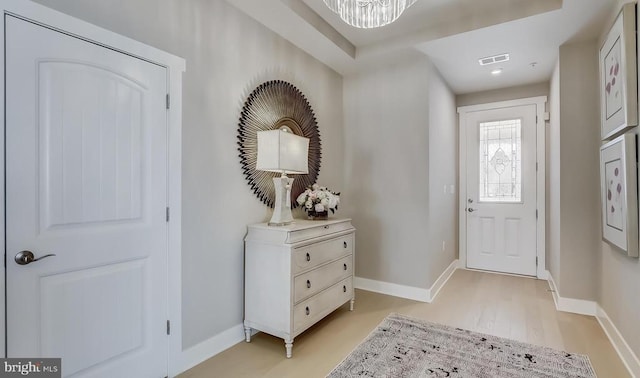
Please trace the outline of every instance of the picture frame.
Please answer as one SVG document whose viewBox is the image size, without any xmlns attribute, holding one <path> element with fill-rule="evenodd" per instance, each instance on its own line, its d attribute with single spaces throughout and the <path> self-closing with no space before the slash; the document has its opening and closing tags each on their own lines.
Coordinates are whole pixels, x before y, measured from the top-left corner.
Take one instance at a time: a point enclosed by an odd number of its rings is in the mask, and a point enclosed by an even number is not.
<svg viewBox="0 0 640 378">
<path fill-rule="evenodd" d="M 636 30 L 636 20 L 637 14 L 635 2 L 624 5 L 609 32 L 600 50 L 599 54 L 601 117 L 601 140 L 608 140 L 613 138 L 628 129 L 638 125 L 637 57 L 636 50 L 637 43 Z"/>
<path fill-rule="evenodd" d="M 603 239 L 630 257 L 639 257 L 638 246 L 639 242 L 638 219 L 638 194 L 636 152 L 637 146 L 635 133 L 626 133 L 603 145 L 600 150 L 600 165 L 601 187 Z"/>
</svg>

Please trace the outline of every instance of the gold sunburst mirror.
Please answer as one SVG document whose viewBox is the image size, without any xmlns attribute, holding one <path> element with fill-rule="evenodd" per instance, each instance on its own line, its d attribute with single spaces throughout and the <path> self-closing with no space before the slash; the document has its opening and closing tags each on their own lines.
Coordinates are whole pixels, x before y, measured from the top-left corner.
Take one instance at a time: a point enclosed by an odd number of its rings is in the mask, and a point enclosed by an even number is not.
<svg viewBox="0 0 640 378">
<path fill-rule="evenodd" d="M 321 142 L 317 122 L 313 111 L 305 96 L 293 85 L 287 82 L 279 80 L 272 80 L 264 83 L 254 89 L 245 102 L 240 116 L 238 132 L 238 143 L 242 168 L 249 185 L 260 201 L 264 202 L 268 207 L 273 207 L 275 202 L 275 191 L 272 179 L 280 174 L 256 170 L 257 150 L 257 132 L 284 128 L 297 135 L 309 138 L 308 169 L 308 174 L 294 176 L 294 181 L 291 191 L 291 199 L 293 208 L 297 206 L 296 199 L 308 186 L 316 182 L 321 163 Z"/>
</svg>

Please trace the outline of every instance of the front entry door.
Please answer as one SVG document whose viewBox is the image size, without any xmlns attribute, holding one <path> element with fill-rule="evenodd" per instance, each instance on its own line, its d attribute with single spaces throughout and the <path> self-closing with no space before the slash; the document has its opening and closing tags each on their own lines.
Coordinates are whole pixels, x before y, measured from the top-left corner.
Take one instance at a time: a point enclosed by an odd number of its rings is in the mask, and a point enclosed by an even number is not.
<svg viewBox="0 0 640 378">
<path fill-rule="evenodd" d="M 167 373 L 167 226 L 165 215 L 167 200 L 167 112 L 165 104 L 167 73 L 165 68 L 48 28 L 11 16 L 6 16 L 6 207 L 7 353 L 9 357 L 33 358 L 42 357 L 62 358 L 63 375 L 77 377 L 165 377 Z"/>
<path fill-rule="evenodd" d="M 536 276 L 536 104 L 471 112 L 467 114 L 466 129 L 467 141 L 466 145 L 467 189 L 466 215 L 467 219 L 467 267 L 478 269 L 532 276 Z"/>
</svg>

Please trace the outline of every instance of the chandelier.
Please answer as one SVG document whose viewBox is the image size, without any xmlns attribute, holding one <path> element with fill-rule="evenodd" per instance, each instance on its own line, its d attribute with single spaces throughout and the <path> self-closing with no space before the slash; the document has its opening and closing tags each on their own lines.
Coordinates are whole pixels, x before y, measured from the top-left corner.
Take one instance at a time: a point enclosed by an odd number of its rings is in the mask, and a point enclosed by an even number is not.
<svg viewBox="0 0 640 378">
<path fill-rule="evenodd" d="M 391 23 L 397 19 L 404 11 L 407 8 L 418 0 L 323 0 L 329 9 L 338 14 L 343 21 L 352 26 L 360 28 L 374 28 L 383 26 Z"/>
</svg>

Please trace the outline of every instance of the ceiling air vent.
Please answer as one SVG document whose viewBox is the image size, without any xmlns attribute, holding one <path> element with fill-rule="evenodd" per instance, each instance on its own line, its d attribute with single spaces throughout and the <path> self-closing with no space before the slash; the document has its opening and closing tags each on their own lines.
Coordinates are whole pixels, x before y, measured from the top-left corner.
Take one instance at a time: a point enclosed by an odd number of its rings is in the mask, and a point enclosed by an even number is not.
<svg viewBox="0 0 640 378">
<path fill-rule="evenodd" d="M 505 62 L 509 60 L 510 59 L 509 54 L 500 54 L 498 55 L 481 58 L 479 59 L 479 63 L 482 67 L 483 66 L 491 64 Z"/>
</svg>

